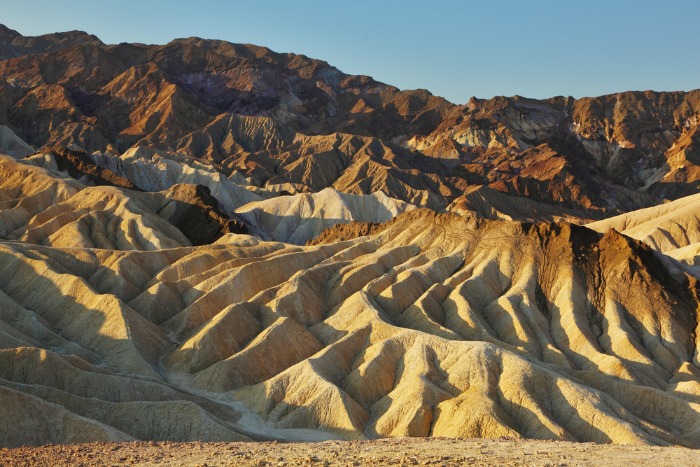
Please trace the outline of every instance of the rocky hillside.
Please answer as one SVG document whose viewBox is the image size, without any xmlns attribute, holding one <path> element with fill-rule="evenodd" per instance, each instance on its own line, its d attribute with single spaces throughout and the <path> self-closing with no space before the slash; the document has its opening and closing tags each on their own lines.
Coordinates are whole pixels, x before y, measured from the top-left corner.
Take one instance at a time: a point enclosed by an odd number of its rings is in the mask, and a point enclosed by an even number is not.
<svg viewBox="0 0 700 467">
<path fill-rule="evenodd" d="M 555 98 L 544 101 L 521 98 L 496 98 L 484 101 L 473 99 L 465 106 L 456 107 L 433 133 L 425 137 L 418 136 L 410 142 L 411 146 L 435 157 L 443 157 L 449 153 L 467 163 L 461 166 L 467 179 L 475 174 L 485 176 L 493 187 L 502 191 L 543 201 L 558 201 L 566 205 L 587 208 L 602 207 L 614 210 L 628 210 L 697 192 L 699 159 L 697 135 L 700 118 L 700 90 L 686 93 L 629 92 L 594 98 L 573 99 Z"/>
<path fill-rule="evenodd" d="M 122 154 L 134 146 L 149 146 L 215 162 L 223 175 L 240 174 L 257 187 L 272 186 L 292 192 L 313 192 L 330 187 L 343 192 L 365 194 L 380 190 L 392 198 L 436 209 L 445 208 L 471 186 L 487 185 L 494 190 L 562 208 L 584 211 L 583 217 L 598 218 L 655 204 L 699 191 L 697 129 L 700 122 L 700 93 L 630 92 L 593 98 L 536 100 L 521 98 L 473 99 L 465 105 L 454 105 L 423 90 L 405 92 L 366 77 L 347 75 L 326 63 L 300 55 L 282 54 L 260 47 L 193 38 L 175 40 L 166 45 L 104 44 L 92 35 L 75 32 L 28 38 L 4 27 L 0 41 L 0 125 L 6 125 L 22 140 L 39 150 L 75 144 L 87 150 Z"/>
</svg>

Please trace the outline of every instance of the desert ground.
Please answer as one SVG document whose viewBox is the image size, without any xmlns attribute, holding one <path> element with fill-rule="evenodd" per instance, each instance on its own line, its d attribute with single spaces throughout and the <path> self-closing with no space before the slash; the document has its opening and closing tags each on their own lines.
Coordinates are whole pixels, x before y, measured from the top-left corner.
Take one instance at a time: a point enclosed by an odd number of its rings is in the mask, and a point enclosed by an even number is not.
<svg viewBox="0 0 700 467">
<path fill-rule="evenodd" d="M 0 466 L 51 466 L 128 465 L 189 466 L 276 466 L 313 465 L 324 466 L 405 465 L 460 466 L 464 465 L 555 466 L 625 466 L 632 465 L 681 466 L 687 467 L 700 465 L 700 451 L 677 447 L 656 447 L 629 445 L 608 445 L 552 441 L 520 440 L 511 438 L 495 439 L 398 438 L 372 441 L 329 441 L 317 443 L 203 443 L 197 442 L 183 443 L 161 442 L 101 443 L 16 448 L 0 450 Z"/>
</svg>

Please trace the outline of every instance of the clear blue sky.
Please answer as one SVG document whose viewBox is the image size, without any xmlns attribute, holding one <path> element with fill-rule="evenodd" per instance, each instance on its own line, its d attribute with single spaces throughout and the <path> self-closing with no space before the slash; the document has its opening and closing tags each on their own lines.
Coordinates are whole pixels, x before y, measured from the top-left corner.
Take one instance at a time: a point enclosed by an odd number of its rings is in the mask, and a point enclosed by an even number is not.
<svg viewBox="0 0 700 467">
<path fill-rule="evenodd" d="M 89 31 L 108 43 L 128 42 L 165 43 L 176 37 L 196 36 L 262 45 L 279 52 L 296 52 L 327 61 L 347 73 L 368 75 L 404 89 L 425 88 L 456 103 L 465 103 L 471 96 L 518 95 L 540 98 L 558 95 L 591 96 L 626 90 L 686 90 L 700 88 L 700 0 L 383 0 L 284 0 L 217 1 L 149 0 L 0 0 L 0 22 L 28 36 L 73 29 Z"/>
</svg>

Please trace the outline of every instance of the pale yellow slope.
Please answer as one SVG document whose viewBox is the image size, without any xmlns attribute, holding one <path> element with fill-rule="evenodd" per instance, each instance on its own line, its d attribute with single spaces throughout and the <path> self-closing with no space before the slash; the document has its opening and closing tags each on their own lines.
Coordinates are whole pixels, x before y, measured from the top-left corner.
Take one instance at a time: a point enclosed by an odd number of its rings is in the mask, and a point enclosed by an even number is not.
<svg viewBox="0 0 700 467">
<path fill-rule="evenodd" d="M 0 386 L 31 385 L 31 395 L 136 437 L 155 439 L 231 439 L 242 434 L 252 438 L 300 439 L 332 435 L 350 439 L 385 436 L 524 437 L 622 443 L 700 445 L 700 382 L 697 298 L 687 282 L 674 280 L 650 249 L 613 231 L 604 235 L 565 223 L 537 225 L 483 220 L 416 209 L 378 227 L 372 235 L 323 245 L 302 247 L 231 235 L 213 245 L 156 251 L 67 250 L 16 243 L 3 243 L 0 267 L 1 312 Z M 141 425 L 129 428 L 128 419 Z"/>
<path fill-rule="evenodd" d="M 3 419 L 0 425 L 0 438 L 4 447 L 13 447 L 37 444 L 63 444 L 85 442 L 131 441 L 133 438 L 111 427 L 75 414 L 58 405 L 50 403 L 40 398 L 27 394 L 23 391 L 0 387 L 0 407 L 3 413 Z"/>
<path fill-rule="evenodd" d="M 155 193 L 144 193 L 108 186 L 88 187 L 55 171 L 41 168 L 15 161 L 5 156 L 0 156 L 0 173 L 4 174 L 0 181 L 0 238 L 64 248 L 96 248 L 114 250 L 159 250 L 191 245 L 190 240 L 170 222 L 169 215 L 176 211 L 176 203 L 186 208 L 188 200 L 178 200 L 174 190 Z"/>
<path fill-rule="evenodd" d="M 286 196 L 250 203 L 235 211 L 253 226 L 262 238 L 298 244 L 303 244 L 320 234 L 323 230 L 336 224 L 354 221 L 379 223 L 384 222 L 401 213 L 414 209 L 413 205 L 391 198 L 380 191 L 369 195 L 342 193 L 331 188 L 327 188 L 317 193 Z"/>
<path fill-rule="evenodd" d="M 605 232 L 612 228 L 628 236 L 641 240 L 660 251 L 667 252 L 700 242 L 700 194 L 679 199 L 665 204 L 635 211 L 604 220 L 586 224 L 590 228 L 600 232 Z"/>
</svg>

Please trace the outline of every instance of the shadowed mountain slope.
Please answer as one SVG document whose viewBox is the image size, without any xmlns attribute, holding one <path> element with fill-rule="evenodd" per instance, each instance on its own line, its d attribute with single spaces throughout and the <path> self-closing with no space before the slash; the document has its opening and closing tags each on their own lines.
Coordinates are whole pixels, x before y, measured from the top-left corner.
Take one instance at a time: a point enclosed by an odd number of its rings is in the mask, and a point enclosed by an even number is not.
<svg viewBox="0 0 700 467">
<path fill-rule="evenodd" d="M 639 239 L 657 250 L 679 261 L 689 267 L 689 271 L 700 279 L 700 195 L 692 195 L 669 203 L 628 213 L 586 225 L 590 228 L 602 232 L 615 229 L 633 238 Z"/>
</svg>

